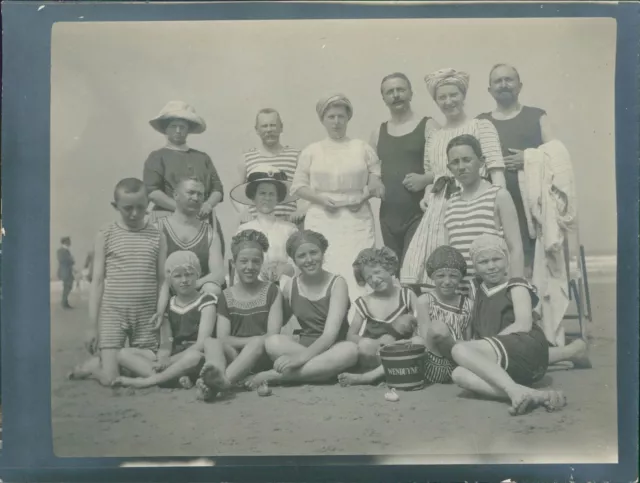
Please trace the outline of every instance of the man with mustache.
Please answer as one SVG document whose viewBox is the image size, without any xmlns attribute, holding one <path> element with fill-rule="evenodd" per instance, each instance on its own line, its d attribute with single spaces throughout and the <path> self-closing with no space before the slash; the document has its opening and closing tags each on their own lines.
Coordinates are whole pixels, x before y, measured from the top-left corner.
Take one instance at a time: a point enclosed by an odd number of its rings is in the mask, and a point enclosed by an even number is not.
<svg viewBox="0 0 640 483">
<path fill-rule="evenodd" d="M 523 86 L 518 72 L 515 67 L 507 64 L 496 64 L 490 71 L 488 91 L 496 102 L 496 107 L 493 111 L 480 114 L 478 118 L 491 121 L 497 130 L 501 144 L 506 168 L 505 175 L 507 188 L 513 199 L 518 216 L 525 258 L 525 267 L 526 273 L 529 279 L 532 273 L 535 247 L 535 239 L 530 238 L 527 223 L 523 201 L 518 182 L 518 171 L 524 169 L 524 150 L 530 148 L 536 148 L 554 139 L 553 138 L 547 114 L 544 110 L 536 107 L 524 106 L 519 102 L 519 95 Z"/>
<path fill-rule="evenodd" d="M 263 108 L 256 114 L 255 130 L 261 141 L 261 146 L 246 151 L 239 165 L 240 184 L 247 182 L 248 176 L 252 171 L 265 171 L 265 167 L 276 168 L 286 174 L 288 182 L 292 180 L 295 172 L 300 151 L 296 149 L 281 144 L 280 139 L 283 129 L 283 124 L 280 114 L 273 108 Z M 297 206 L 295 202 L 278 204 L 275 213 L 278 218 L 298 224 L 304 219 L 305 207 L 303 202 L 299 201 Z M 234 202 L 234 205 L 239 213 L 241 223 L 253 220 L 256 216 L 255 206 L 246 207 Z"/>
<path fill-rule="evenodd" d="M 412 111 L 411 102 L 413 94 L 411 84 L 406 75 L 402 73 L 392 73 L 383 78 L 380 89 L 383 100 L 390 112 L 390 118 L 371 133 L 370 145 L 376 150 L 381 162 L 384 190 L 380 207 L 379 219 L 384 245 L 393 250 L 400 260 L 400 267 L 405 253 L 423 215 L 420 205 L 426 187 L 433 182 L 433 174 L 424 174 L 424 150 L 427 131 L 439 127 L 432 118 L 419 116 Z"/>
</svg>

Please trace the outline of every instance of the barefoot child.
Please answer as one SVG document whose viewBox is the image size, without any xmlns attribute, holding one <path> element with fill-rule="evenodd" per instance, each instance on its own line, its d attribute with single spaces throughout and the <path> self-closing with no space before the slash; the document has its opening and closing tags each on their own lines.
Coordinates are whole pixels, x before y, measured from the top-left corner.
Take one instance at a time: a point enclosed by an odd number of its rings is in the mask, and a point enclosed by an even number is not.
<svg viewBox="0 0 640 483">
<path fill-rule="evenodd" d="M 164 281 L 164 265 L 166 257 L 166 242 L 163 235 L 155 225 L 144 220 L 149 202 L 144 184 L 134 177 L 120 180 L 115 188 L 113 206 L 119 212 L 120 220 L 109 224 L 98 233 L 95 244 L 92 282 L 89 303 L 89 315 L 90 323 L 87 336 L 86 347 L 93 357 L 73 370 L 69 377 L 73 379 L 94 378 L 104 385 L 110 385 L 119 375 L 118 355 L 128 338 L 130 347 L 137 349 L 156 351 L 158 347 L 158 335 L 153 324 L 157 314 L 165 310 L 158 298 L 159 289 Z"/>
<path fill-rule="evenodd" d="M 356 310 L 346 339 L 358 345 L 358 368 L 365 373 L 343 373 L 339 375 L 339 383 L 344 386 L 375 383 L 384 378 L 384 370 L 378 353 L 382 346 L 411 338 L 414 332 L 416 320 L 413 316 L 416 305 L 416 296 L 410 289 L 401 287 L 393 281 L 399 267 L 398 257 L 391 249 L 384 247 L 380 249 L 365 249 L 360 252 L 353 265 L 355 279 L 361 285 L 367 284 L 372 290 L 370 294 L 360 297 L 355 302 Z"/>
<path fill-rule="evenodd" d="M 265 234 L 255 230 L 243 230 L 233 238 L 231 246 L 234 267 L 238 277 L 238 282 L 224 291 L 220 298 L 218 305 L 217 338 L 208 338 L 205 342 L 205 365 L 197 382 L 199 398 L 206 401 L 213 399 L 219 392 L 242 380 L 251 373 L 271 369 L 273 364 L 265 352 L 264 343 L 266 337 L 280 333 L 283 320 L 282 294 L 276 285 L 268 281 L 261 281 L 259 277 L 265 254 L 270 247 Z"/>
<path fill-rule="evenodd" d="M 290 384 L 313 383 L 335 381 L 339 374 L 357 363 L 357 347 L 354 343 L 345 341 L 348 328 L 347 313 L 350 305 L 346 280 L 340 276 L 329 273 L 323 269 L 324 255 L 328 247 L 328 242 L 322 234 L 309 230 L 303 230 L 292 235 L 287 242 L 287 252 L 301 272 L 284 287 L 284 295 L 301 328 L 301 332 L 298 340 L 283 334 L 269 336 L 265 342 L 266 351 L 274 362 L 272 370 L 260 373 L 253 377 L 249 383 L 249 387 L 257 387 L 264 382 L 275 384 L 285 383 Z"/>
<path fill-rule="evenodd" d="M 523 414 L 539 406 L 543 406 L 549 411 L 559 409 L 567 403 L 564 395 L 558 391 L 533 389 L 529 387 L 544 376 L 549 362 L 549 346 L 542 330 L 534 316 L 534 308 L 538 301 L 532 286 L 523 278 L 509 278 L 509 253 L 504 239 L 493 235 L 481 235 L 471 244 L 469 252 L 479 278 L 474 281 L 476 285 L 476 295 L 471 323 L 474 340 L 457 343 L 452 350 L 452 356 L 458 367 L 453 372 L 452 378 L 457 385 L 472 392 L 491 398 L 510 400 L 511 404 L 509 411 L 513 416 Z"/>
<path fill-rule="evenodd" d="M 192 251 L 176 251 L 167 257 L 165 271 L 171 287 L 176 295 L 171 297 L 160 328 L 161 340 L 160 347 L 157 352 L 147 349 L 125 348 L 120 351 L 120 364 L 137 377 L 120 377 L 114 381 L 114 385 L 129 386 L 139 388 L 171 385 L 177 381 L 185 389 L 191 388 L 202 365 L 205 340 L 212 335 L 216 319 L 216 308 L 217 298 L 212 294 L 198 292 L 197 281 L 201 275 L 201 269 L 198 257 Z"/>
<path fill-rule="evenodd" d="M 428 258 L 426 264 L 426 274 L 433 282 L 435 288 L 418 297 L 418 324 L 419 342 L 426 346 L 425 369 L 425 380 L 429 383 L 450 383 L 455 364 L 451 356 L 451 350 L 455 342 L 470 339 L 470 320 L 472 308 L 472 301 L 468 296 L 459 294 L 458 289 L 459 285 L 466 273 L 466 261 L 460 252 L 452 247 L 444 245 L 435 249 Z"/>
</svg>

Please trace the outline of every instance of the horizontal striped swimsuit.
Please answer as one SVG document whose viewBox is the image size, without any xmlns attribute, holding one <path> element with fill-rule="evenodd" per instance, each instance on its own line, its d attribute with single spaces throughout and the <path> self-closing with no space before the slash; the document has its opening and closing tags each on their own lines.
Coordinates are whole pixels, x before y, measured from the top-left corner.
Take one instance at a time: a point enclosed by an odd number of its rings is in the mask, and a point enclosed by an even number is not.
<svg viewBox="0 0 640 483">
<path fill-rule="evenodd" d="M 279 154 L 272 156 L 267 156 L 257 149 L 252 149 L 244 154 L 247 175 L 255 171 L 259 172 L 265 170 L 267 166 L 271 166 L 285 173 L 289 182 L 292 182 L 296 169 L 300 151 L 289 147 L 285 146 Z M 277 217 L 286 219 L 296 211 L 296 202 L 276 205 L 275 214 Z M 254 218 L 256 214 L 255 206 L 250 206 L 249 211 Z"/>
<path fill-rule="evenodd" d="M 445 213 L 444 225 L 448 231 L 449 244 L 461 252 L 467 263 L 467 273 L 460 286 L 460 291 L 468 296 L 472 291 L 471 282 L 474 277 L 475 271 L 469 252 L 472 242 L 481 235 L 488 234 L 504 237 L 502 228 L 496 227 L 495 215 L 496 211 L 496 197 L 500 187 L 493 185 L 476 198 L 471 200 L 463 200 L 460 192 L 454 193 L 451 197 Z"/>
<path fill-rule="evenodd" d="M 105 281 L 100 313 L 100 349 L 122 349 L 128 336 L 131 347 L 144 348 L 155 350 L 158 345 L 157 335 L 150 321 L 156 309 L 158 290 L 158 262 L 161 232 L 154 224 L 147 223 L 145 227 L 137 231 L 133 231 L 123 228 L 117 223 L 112 223 L 104 230 L 105 242 Z"/>
</svg>

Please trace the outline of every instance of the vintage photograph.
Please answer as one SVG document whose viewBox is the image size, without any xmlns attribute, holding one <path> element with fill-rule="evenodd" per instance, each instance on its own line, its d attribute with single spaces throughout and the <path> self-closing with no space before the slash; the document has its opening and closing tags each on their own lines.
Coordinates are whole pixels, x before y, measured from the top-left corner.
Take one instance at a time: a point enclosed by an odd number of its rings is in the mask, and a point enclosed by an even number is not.
<svg viewBox="0 0 640 483">
<path fill-rule="evenodd" d="M 54 454 L 59 457 L 373 455 L 381 463 L 617 463 L 616 290 L 617 241 L 614 101 L 616 22 L 610 18 L 426 19 L 55 23 L 51 36 L 51 404 Z"/>
</svg>

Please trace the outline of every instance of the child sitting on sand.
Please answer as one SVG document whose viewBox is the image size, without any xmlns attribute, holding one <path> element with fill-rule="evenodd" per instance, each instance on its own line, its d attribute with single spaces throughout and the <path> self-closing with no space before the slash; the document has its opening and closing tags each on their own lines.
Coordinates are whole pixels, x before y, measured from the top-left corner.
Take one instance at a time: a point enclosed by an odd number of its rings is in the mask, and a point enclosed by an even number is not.
<svg viewBox="0 0 640 483">
<path fill-rule="evenodd" d="M 86 347 L 93 357 L 76 367 L 69 375 L 70 379 L 96 378 L 102 385 L 110 386 L 119 375 L 118 355 L 128 337 L 130 348 L 154 351 L 158 350 L 158 336 L 154 326 L 155 315 L 163 311 L 162 301 L 158 301 L 159 290 L 164 281 L 164 264 L 167 252 L 166 241 L 162 233 L 155 225 L 144 220 L 149 201 L 143 181 L 133 178 L 127 178 L 118 182 L 114 191 L 114 200 L 111 204 L 119 213 L 120 219 L 109 224 L 98 233 L 95 244 L 92 281 L 89 304 L 89 325 Z"/>
<path fill-rule="evenodd" d="M 523 414 L 539 406 L 544 406 L 550 412 L 566 405 L 566 398 L 561 392 L 553 390 L 537 390 L 529 387 L 544 376 L 549 362 L 549 346 L 544 334 L 535 317 L 533 310 L 538 301 L 534 288 L 523 278 L 509 278 L 509 253 L 505 240 L 501 237 L 493 235 L 482 235 L 474 240 L 469 249 L 469 254 L 479 278 L 475 280 L 476 292 L 471 323 L 474 340 L 457 343 L 452 350 L 452 356 L 458 367 L 453 371 L 452 379 L 458 386 L 486 397 L 511 400 L 509 412 L 513 415 Z"/>
<path fill-rule="evenodd" d="M 413 316 L 416 305 L 416 296 L 410 289 L 401 287 L 393 280 L 399 266 L 398 257 L 391 249 L 384 247 L 380 249 L 367 248 L 361 251 L 353 264 L 354 275 L 357 282 L 361 285 L 367 284 L 373 292 L 358 298 L 355 302 L 356 310 L 346 339 L 358 345 L 358 368 L 365 373 L 343 373 L 338 376 L 340 384 L 344 386 L 376 383 L 385 376 L 384 369 L 380 361 L 379 351 L 382 346 L 411 338 L 415 329 L 416 322 Z"/>
<path fill-rule="evenodd" d="M 171 297 L 165 315 L 161 320 L 160 332 L 161 336 L 160 349 L 156 352 L 149 349 L 125 348 L 120 351 L 120 364 L 137 377 L 120 377 L 114 381 L 114 385 L 130 386 L 139 388 L 168 385 L 178 381 L 182 387 L 188 389 L 192 387 L 202 365 L 205 340 L 212 335 L 216 319 L 216 307 L 217 299 L 215 295 L 199 292 L 197 282 L 201 275 L 201 267 L 198 257 L 191 251 L 174 251 L 167 259 L 165 265 L 166 274 L 175 295 Z"/>
<path fill-rule="evenodd" d="M 435 249 L 428 258 L 426 262 L 426 274 L 433 282 L 434 288 L 420 296 L 417 303 L 419 340 L 415 341 L 426 345 L 425 364 L 425 381 L 429 383 L 451 383 L 451 375 L 455 367 L 451 354 L 451 350 L 456 341 L 470 340 L 470 320 L 472 308 L 472 300 L 467 296 L 458 294 L 459 285 L 466 273 L 466 262 L 462 254 L 455 248 L 444 245 Z"/>
<path fill-rule="evenodd" d="M 217 338 L 208 338 L 205 342 L 205 356 L 206 362 L 196 384 L 198 388 L 198 397 L 206 402 L 213 399 L 218 393 L 241 381 L 250 374 L 271 369 L 273 364 L 265 351 L 264 341 L 267 336 L 279 334 L 283 323 L 283 306 L 282 295 L 278 287 L 273 283 L 259 279 L 265 254 L 269 248 L 269 242 L 264 234 L 255 230 L 243 230 L 233 238 L 231 246 L 234 266 L 239 282 L 223 291 L 218 304 Z"/>
</svg>

